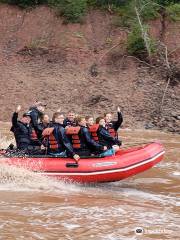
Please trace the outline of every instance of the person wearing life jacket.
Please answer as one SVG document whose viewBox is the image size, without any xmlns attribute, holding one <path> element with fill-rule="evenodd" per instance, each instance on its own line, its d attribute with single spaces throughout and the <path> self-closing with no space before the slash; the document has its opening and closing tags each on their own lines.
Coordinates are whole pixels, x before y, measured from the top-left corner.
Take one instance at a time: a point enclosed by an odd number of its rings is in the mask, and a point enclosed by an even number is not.
<svg viewBox="0 0 180 240">
<path fill-rule="evenodd" d="M 86 119 L 83 117 L 77 117 L 76 120 L 78 124 L 78 126 L 76 127 L 70 127 L 66 129 L 66 133 L 71 136 L 71 140 L 73 147 L 74 150 L 78 155 L 83 156 L 89 156 L 92 155 L 90 154 L 95 152 L 97 153 L 101 153 L 106 150 L 108 148 L 102 145 L 101 145 L 92 139 L 91 135 L 87 127 L 86 123 Z"/>
<path fill-rule="evenodd" d="M 46 105 L 47 104 L 37 101 L 32 108 L 31 106 L 28 112 L 30 114 L 31 118 L 32 133 L 31 134 L 31 140 L 35 146 L 40 146 L 41 144 L 41 140 L 40 142 L 42 130 L 39 124 L 41 118 L 44 112 Z"/>
<path fill-rule="evenodd" d="M 103 145 L 107 146 L 108 149 L 114 149 L 115 151 L 115 152 L 119 150 L 119 146 L 120 144 L 118 139 L 114 137 L 111 136 L 111 135 L 106 128 L 106 124 L 104 118 L 102 117 L 98 117 L 96 120 L 96 124 L 100 125 L 99 126 L 99 128 L 97 130 L 97 135 L 98 139 L 97 141 L 102 145 Z"/>
<path fill-rule="evenodd" d="M 12 125 L 11 130 L 14 134 L 16 142 L 17 148 L 18 150 L 22 150 L 27 151 L 31 146 L 31 141 L 30 137 L 31 133 L 31 129 L 30 124 L 31 118 L 29 114 L 30 113 L 24 113 L 22 118 L 20 119 L 22 120 L 18 120 L 18 115 L 21 110 L 21 105 L 17 106 L 16 110 L 13 114 L 12 119 Z"/>
<path fill-rule="evenodd" d="M 42 134 L 44 130 L 45 129 L 52 126 L 51 125 L 50 119 L 48 114 L 44 114 L 41 116 L 40 123 L 38 124 L 39 128 L 39 132 L 38 130 L 39 134 L 39 138 L 42 144 L 43 145 L 42 147 L 43 150 L 43 147 L 44 146 L 44 147 L 47 146 L 47 138 L 42 136 Z"/>
<path fill-rule="evenodd" d="M 94 118 L 90 116 L 86 116 L 86 123 L 89 131 L 93 140 L 97 142 L 100 142 L 98 141 L 99 139 L 97 133 L 97 132 L 99 128 L 99 124 L 95 124 L 94 119 Z"/>
<path fill-rule="evenodd" d="M 117 140 L 118 138 L 118 130 L 121 125 L 123 121 L 123 119 L 121 111 L 119 107 L 117 109 L 117 113 L 118 117 L 117 121 L 112 121 L 112 114 L 110 113 L 106 113 L 104 119 L 105 117 L 106 126 L 105 126 L 108 131 L 112 137 L 116 138 Z M 122 143 L 123 142 L 119 141 L 119 147 Z"/>
<path fill-rule="evenodd" d="M 69 111 L 68 114 L 63 123 L 65 128 L 68 127 L 74 126 L 73 127 L 77 126 L 77 124 L 75 118 L 75 113 L 73 111 Z"/>
<path fill-rule="evenodd" d="M 86 118 L 86 122 L 88 127 L 94 125 L 94 118 L 91 116 L 86 116 L 85 120 Z"/>
<path fill-rule="evenodd" d="M 75 153 L 71 144 L 66 134 L 65 129 L 63 125 L 64 117 L 64 115 L 58 112 L 55 112 L 52 119 L 52 123 L 50 127 L 44 129 L 42 135 L 47 138 L 48 142 L 47 149 L 47 153 L 51 155 L 59 156 L 64 157 L 72 157 L 77 161 L 78 161 L 80 157 Z"/>
<path fill-rule="evenodd" d="M 46 128 L 50 126 L 51 122 L 50 121 L 49 115 L 47 114 L 43 114 L 40 119 L 40 123 L 38 124 L 40 129 L 42 129 L 42 131 Z"/>
</svg>

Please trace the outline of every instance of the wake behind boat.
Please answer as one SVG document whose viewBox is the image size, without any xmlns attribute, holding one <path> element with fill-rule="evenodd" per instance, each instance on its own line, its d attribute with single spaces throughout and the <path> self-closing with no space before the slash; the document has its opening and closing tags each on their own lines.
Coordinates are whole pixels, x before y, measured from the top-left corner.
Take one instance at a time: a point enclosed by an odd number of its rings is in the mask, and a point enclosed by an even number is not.
<svg viewBox="0 0 180 240">
<path fill-rule="evenodd" d="M 165 152 L 163 147 L 160 143 L 154 142 L 149 144 L 137 147 L 133 147 L 126 149 L 121 149 L 113 156 L 101 158 L 97 157 L 85 158 L 80 159 L 79 163 L 76 165 L 74 160 L 70 158 L 63 158 L 52 156 L 47 155 L 26 157 L 22 156 L 13 156 L 9 157 L 4 151 L 1 151 L 0 156 L 0 164 L 7 164 L 13 166 L 24 168 L 37 173 L 38 174 L 56 178 L 60 180 L 66 180 L 74 182 L 83 183 L 111 182 L 115 181 L 119 181 L 142 172 L 149 169 L 162 160 L 163 156 Z"/>
</svg>

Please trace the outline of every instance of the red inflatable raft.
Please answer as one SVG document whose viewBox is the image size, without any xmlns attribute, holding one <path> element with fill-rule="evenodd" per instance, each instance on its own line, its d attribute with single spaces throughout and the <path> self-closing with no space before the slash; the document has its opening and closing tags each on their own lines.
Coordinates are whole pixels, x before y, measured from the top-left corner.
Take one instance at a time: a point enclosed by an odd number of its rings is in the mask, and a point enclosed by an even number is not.
<svg viewBox="0 0 180 240">
<path fill-rule="evenodd" d="M 37 173 L 38 174 L 45 175 L 50 177 L 54 177 L 58 179 L 62 179 L 69 180 L 75 182 L 87 183 L 94 182 L 107 182 L 118 181 L 127 178 L 131 176 L 142 172 L 150 168 L 154 165 L 161 161 L 165 152 L 163 146 L 159 143 L 150 143 L 146 145 L 138 147 L 133 147 L 126 149 L 121 149 L 115 156 L 100 158 L 92 158 L 80 159 L 78 165 L 74 164 L 74 160 L 69 158 L 64 158 L 44 156 L 24 157 L 7 157 L 1 151 L 0 158 L 0 164 L 4 163 L 15 166 L 27 169 Z"/>
</svg>

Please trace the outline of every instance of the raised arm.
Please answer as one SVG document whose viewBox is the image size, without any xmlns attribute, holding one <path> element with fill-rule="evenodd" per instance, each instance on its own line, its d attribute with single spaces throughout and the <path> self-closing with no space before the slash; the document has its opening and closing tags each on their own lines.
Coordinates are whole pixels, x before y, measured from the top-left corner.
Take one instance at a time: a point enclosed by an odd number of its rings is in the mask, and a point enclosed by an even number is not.
<svg viewBox="0 0 180 240">
<path fill-rule="evenodd" d="M 18 105 L 15 112 L 13 113 L 12 120 L 12 125 L 13 127 L 17 127 L 18 125 L 18 113 L 20 112 L 21 108 L 21 107 L 22 106 Z"/>
<path fill-rule="evenodd" d="M 120 109 L 118 106 L 117 110 L 118 120 L 113 122 L 114 130 L 115 128 L 116 132 L 121 125 L 123 121 L 123 117 Z"/>
</svg>

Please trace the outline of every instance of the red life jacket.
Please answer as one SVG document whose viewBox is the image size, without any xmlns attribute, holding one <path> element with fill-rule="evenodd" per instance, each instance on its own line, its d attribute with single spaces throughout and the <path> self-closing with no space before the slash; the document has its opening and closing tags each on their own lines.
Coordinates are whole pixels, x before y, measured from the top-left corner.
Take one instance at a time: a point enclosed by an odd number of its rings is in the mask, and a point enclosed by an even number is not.
<svg viewBox="0 0 180 240">
<path fill-rule="evenodd" d="M 117 135 L 116 131 L 112 128 L 109 128 L 108 131 L 109 132 L 111 136 L 115 138 Z"/>
<path fill-rule="evenodd" d="M 99 138 L 97 134 L 97 132 L 99 128 L 99 124 L 95 124 L 91 126 L 89 126 L 89 132 L 90 132 L 93 139 L 94 140 L 97 142 L 99 142 Z"/>
<path fill-rule="evenodd" d="M 110 134 L 113 138 L 118 138 L 118 134 L 116 130 L 115 132 L 115 129 L 114 129 L 112 124 L 111 123 L 107 123 L 106 126 L 107 129 Z"/>
<path fill-rule="evenodd" d="M 30 135 L 31 140 L 34 140 L 32 141 L 38 140 L 38 138 L 35 130 L 33 128 Z"/>
<path fill-rule="evenodd" d="M 53 150 L 57 150 L 60 149 L 59 145 L 53 133 L 54 129 L 54 127 L 49 127 L 51 128 L 47 128 L 43 130 L 42 135 L 42 136 L 48 140 L 49 148 L 49 149 Z"/>
<path fill-rule="evenodd" d="M 80 127 L 78 126 L 76 127 L 68 127 L 66 130 L 66 134 L 70 136 L 72 141 L 72 144 L 73 148 L 77 149 L 81 148 L 81 144 L 79 136 Z"/>
</svg>

